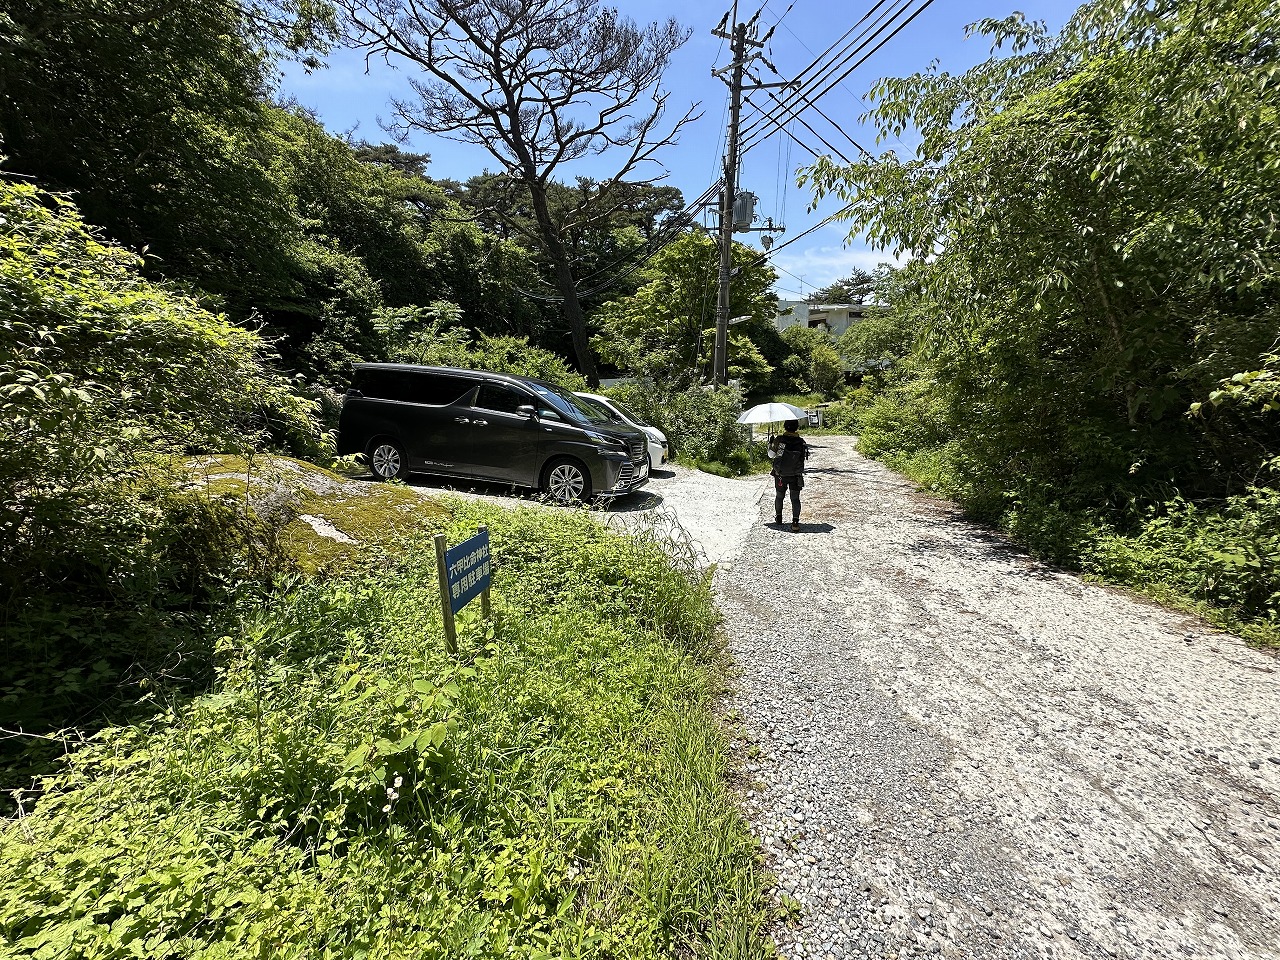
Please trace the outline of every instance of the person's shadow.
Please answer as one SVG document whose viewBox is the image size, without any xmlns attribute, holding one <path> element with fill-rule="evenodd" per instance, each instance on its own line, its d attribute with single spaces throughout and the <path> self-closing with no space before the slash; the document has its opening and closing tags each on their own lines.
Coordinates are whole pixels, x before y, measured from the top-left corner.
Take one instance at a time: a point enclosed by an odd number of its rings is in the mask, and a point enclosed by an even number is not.
<svg viewBox="0 0 1280 960">
<path fill-rule="evenodd" d="M 835 530 L 834 526 L 828 523 L 807 523 L 801 522 L 799 531 L 791 531 L 789 522 L 784 521 L 782 524 L 772 523 L 768 523 L 769 527 L 782 530 L 785 532 L 792 532 L 802 534 L 822 534 L 831 533 Z"/>
</svg>

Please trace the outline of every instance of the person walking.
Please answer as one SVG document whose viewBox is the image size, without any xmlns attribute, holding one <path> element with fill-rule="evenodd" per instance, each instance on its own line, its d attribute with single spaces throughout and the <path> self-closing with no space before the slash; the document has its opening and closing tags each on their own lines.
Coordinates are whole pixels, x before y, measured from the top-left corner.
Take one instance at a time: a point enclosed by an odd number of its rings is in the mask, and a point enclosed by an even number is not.
<svg viewBox="0 0 1280 960">
<path fill-rule="evenodd" d="M 809 454 L 809 445 L 798 433 L 799 421 L 794 419 L 784 421 L 784 433 L 769 439 L 767 454 L 773 461 L 771 473 L 774 478 L 776 495 L 775 502 L 775 524 L 782 525 L 784 500 L 789 490 L 792 510 L 791 530 L 795 532 L 800 530 L 799 518 L 801 510 L 800 493 L 804 485 L 805 462 Z"/>
</svg>

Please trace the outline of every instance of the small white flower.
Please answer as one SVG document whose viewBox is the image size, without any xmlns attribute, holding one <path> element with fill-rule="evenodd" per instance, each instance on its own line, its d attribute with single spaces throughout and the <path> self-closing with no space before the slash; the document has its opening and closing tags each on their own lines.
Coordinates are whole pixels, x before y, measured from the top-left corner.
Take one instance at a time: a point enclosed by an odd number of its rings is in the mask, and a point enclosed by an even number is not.
<svg viewBox="0 0 1280 960">
<path fill-rule="evenodd" d="M 388 813 L 392 810 L 391 804 L 387 804 L 382 808 L 382 812 Z"/>
<path fill-rule="evenodd" d="M 403 778 L 400 776 L 395 776 L 393 783 L 393 787 L 398 789 L 403 783 Z"/>
</svg>

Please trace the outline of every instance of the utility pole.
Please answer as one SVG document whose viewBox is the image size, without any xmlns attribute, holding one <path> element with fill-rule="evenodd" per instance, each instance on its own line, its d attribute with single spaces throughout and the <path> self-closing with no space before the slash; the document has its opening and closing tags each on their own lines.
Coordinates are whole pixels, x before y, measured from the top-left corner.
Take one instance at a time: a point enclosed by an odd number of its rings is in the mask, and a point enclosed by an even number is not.
<svg viewBox="0 0 1280 960">
<path fill-rule="evenodd" d="M 718 387 L 727 383 L 727 341 L 730 322 L 730 291 L 735 202 L 737 198 L 737 178 L 739 163 L 739 129 L 742 99 L 744 70 L 749 59 L 754 59 L 757 54 L 747 57 L 747 47 L 762 48 L 772 33 L 772 28 L 762 41 L 747 37 L 760 12 L 748 24 L 737 22 L 737 0 L 733 8 L 713 31 L 713 35 L 730 41 L 731 63 L 712 72 L 723 79 L 726 73 L 730 92 L 729 124 L 724 162 L 724 188 L 720 198 L 718 291 L 713 359 L 713 381 Z M 767 84 L 751 84 L 751 89 L 789 86 L 789 83 Z M 749 224 L 738 229 L 753 230 Z M 768 229 L 775 230 L 770 219 Z M 729 33 L 724 28 L 732 23 Z"/>
<path fill-rule="evenodd" d="M 747 30 L 746 24 L 737 23 L 737 4 L 735 0 L 732 12 L 712 34 L 730 40 L 731 63 L 718 71 L 714 71 L 715 75 L 729 74 L 730 104 L 726 154 L 724 160 L 724 187 L 720 202 L 718 291 L 713 359 L 713 382 L 718 386 L 727 383 L 727 343 L 729 320 L 729 292 L 732 264 L 733 209 L 737 191 L 738 139 Z M 729 20 L 733 21 L 731 32 L 727 34 L 722 28 Z"/>
</svg>

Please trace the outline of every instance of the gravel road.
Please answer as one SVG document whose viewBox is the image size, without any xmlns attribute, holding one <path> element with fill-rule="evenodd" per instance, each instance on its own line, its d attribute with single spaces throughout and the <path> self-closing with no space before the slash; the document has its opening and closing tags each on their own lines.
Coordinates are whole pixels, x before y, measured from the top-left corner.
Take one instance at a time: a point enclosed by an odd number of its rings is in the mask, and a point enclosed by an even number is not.
<svg viewBox="0 0 1280 960">
<path fill-rule="evenodd" d="M 772 496 L 759 500 L 754 525 L 736 547 L 714 540 L 723 561 L 716 582 L 733 651 L 742 672 L 733 705 L 743 722 L 744 803 L 794 918 L 772 931 L 783 957 L 1130 958 L 1280 958 L 1280 685 L 1277 658 L 1194 621 L 1042 566 L 855 450 L 853 438 L 814 437 L 800 534 L 771 527 Z M 729 481 L 729 492 L 748 482 L 765 494 L 768 480 Z"/>
<path fill-rule="evenodd" d="M 730 643 L 741 672 L 730 706 L 740 718 L 743 803 L 777 878 L 776 895 L 792 916 L 772 931 L 782 958 L 1167 958 L 1277 960 L 1280 946 L 1280 660 L 1196 621 L 1034 563 L 998 536 L 963 520 L 951 503 L 917 493 L 909 482 L 856 453 L 852 437 L 815 437 L 799 534 L 772 527 L 772 490 L 767 477 L 732 481 L 673 466 L 604 514 L 614 524 L 678 521 L 712 562 Z"/>
</svg>

